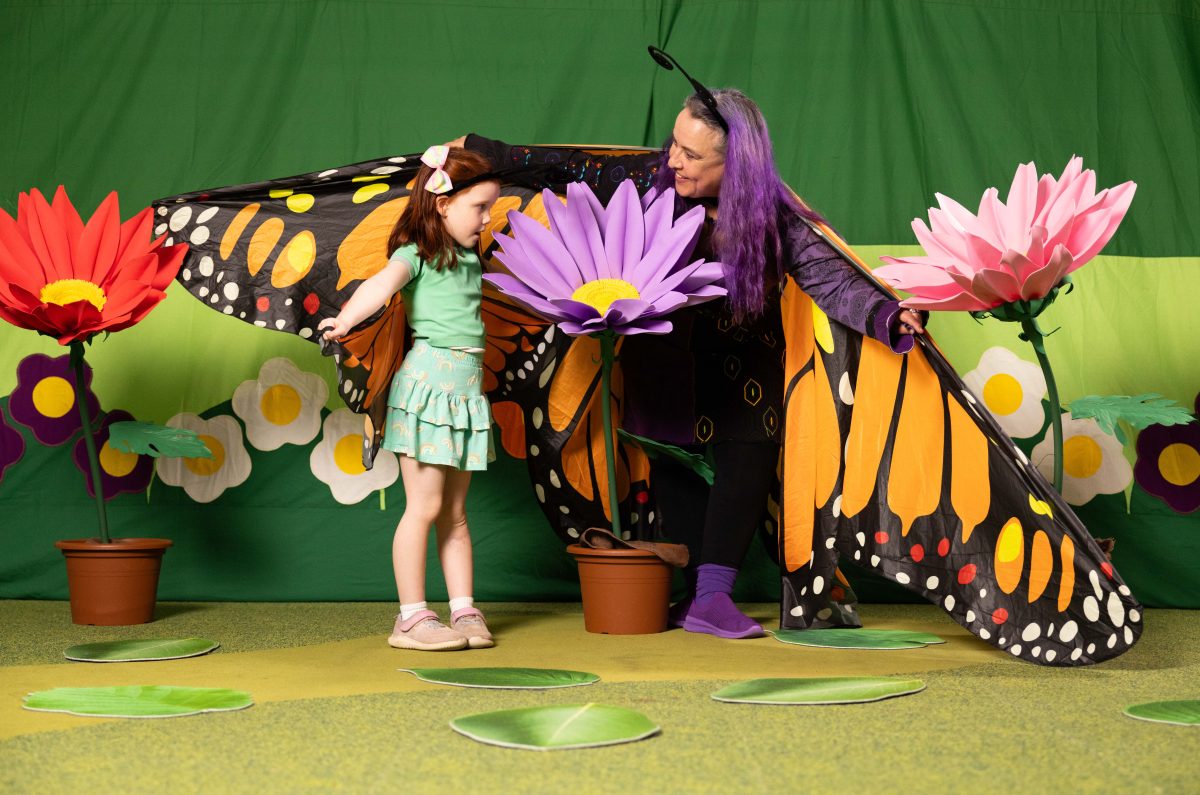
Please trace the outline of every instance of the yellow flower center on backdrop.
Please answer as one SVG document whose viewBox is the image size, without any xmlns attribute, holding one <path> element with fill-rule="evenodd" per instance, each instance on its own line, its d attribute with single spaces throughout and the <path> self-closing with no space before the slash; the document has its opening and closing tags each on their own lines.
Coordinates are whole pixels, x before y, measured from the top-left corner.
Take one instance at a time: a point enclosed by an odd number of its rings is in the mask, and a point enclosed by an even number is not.
<svg viewBox="0 0 1200 795">
<path fill-rule="evenodd" d="M 48 304 L 65 305 L 79 301 L 85 300 L 92 304 L 97 310 L 103 310 L 107 299 L 106 295 L 101 287 L 89 281 L 80 279 L 63 279 L 48 284 L 41 290 L 39 298 L 42 302 Z"/>
<path fill-rule="evenodd" d="M 640 298 L 640 294 L 634 286 L 628 282 L 621 279 L 605 278 L 584 283 L 571 294 L 572 299 L 593 307 L 603 316 L 615 300 L 630 298 Z"/>
<path fill-rule="evenodd" d="M 348 475 L 361 475 L 366 471 L 362 462 L 362 437 L 358 435 L 348 435 L 343 437 L 336 443 L 333 455 L 335 465 L 343 472 Z"/>
<path fill-rule="evenodd" d="M 1103 461 L 1103 452 L 1098 444 L 1092 439 L 1086 436 L 1074 436 L 1064 441 L 1063 448 L 1063 465 L 1065 474 L 1077 479 L 1084 479 L 1092 476 L 1098 471 Z"/>
<path fill-rule="evenodd" d="M 983 398 L 987 406 L 994 414 L 1005 415 L 1011 414 L 1019 408 L 1022 402 L 1023 392 L 1020 382 L 1011 375 L 1004 373 L 998 373 L 991 376 L 984 385 L 983 392 Z"/>
<path fill-rule="evenodd" d="M 184 463 L 187 468 L 196 475 L 203 477 L 211 476 L 222 468 L 225 457 L 225 449 L 223 444 L 213 436 L 205 434 L 197 434 L 199 440 L 203 442 L 212 454 L 212 458 L 183 458 Z"/>
<path fill-rule="evenodd" d="M 1170 483 L 1177 486 L 1186 486 L 1200 478 L 1200 452 L 1190 445 L 1182 443 L 1173 443 L 1162 450 L 1158 458 L 1158 465 L 1161 475 Z"/>
<path fill-rule="evenodd" d="M 57 376 L 51 376 L 42 379 L 34 386 L 32 396 L 34 405 L 38 412 L 49 418 L 58 418 L 64 416 L 75 404 L 74 386 L 64 378 Z"/>
<path fill-rule="evenodd" d="M 136 453 L 124 452 L 113 447 L 106 441 L 99 453 L 99 462 L 103 470 L 113 477 L 125 477 L 135 468 L 139 457 Z"/>
<path fill-rule="evenodd" d="M 263 394 L 260 403 L 260 409 L 264 417 L 270 422 L 276 425 L 283 426 L 291 423 L 299 416 L 302 401 L 296 389 L 286 384 L 276 384 L 267 389 Z"/>
</svg>

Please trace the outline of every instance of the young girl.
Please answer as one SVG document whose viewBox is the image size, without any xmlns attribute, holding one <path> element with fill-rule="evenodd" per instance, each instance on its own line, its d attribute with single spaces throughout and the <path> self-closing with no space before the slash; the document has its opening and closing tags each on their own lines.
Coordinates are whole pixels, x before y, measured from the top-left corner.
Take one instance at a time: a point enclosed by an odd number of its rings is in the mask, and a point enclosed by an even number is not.
<svg viewBox="0 0 1200 795">
<path fill-rule="evenodd" d="M 481 315 L 481 268 L 477 245 L 500 189 L 486 157 L 465 150 L 436 146 L 425 151 L 409 202 L 387 240 L 391 256 L 384 268 L 361 284 L 337 316 L 321 322 L 325 338 L 337 340 L 380 308 L 400 290 L 414 341 L 390 387 L 383 447 L 398 454 L 407 503 L 393 540 L 393 562 L 401 609 L 388 643 L 393 647 L 434 651 L 493 646 L 493 640 L 480 611 L 473 606 L 472 549 L 464 507 L 472 470 L 483 470 L 494 457 L 489 404 L 482 392 L 482 359 L 484 331 Z M 443 624 L 425 602 L 425 561 L 430 524 L 436 524 L 438 551 L 450 598 L 450 627 Z"/>
</svg>

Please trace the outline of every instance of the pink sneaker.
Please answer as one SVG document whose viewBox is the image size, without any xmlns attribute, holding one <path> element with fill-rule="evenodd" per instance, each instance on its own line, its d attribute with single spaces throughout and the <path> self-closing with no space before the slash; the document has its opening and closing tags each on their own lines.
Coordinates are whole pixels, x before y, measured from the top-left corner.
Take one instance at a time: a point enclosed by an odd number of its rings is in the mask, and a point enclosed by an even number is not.
<svg viewBox="0 0 1200 795">
<path fill-rule="evenodd" d="M 469 647 L 473 649 L 491 647 L 495 645 L 493 637 L 487 627 L 482 612 L 473 607 L 469 607 L 453 612 L 451 619 L 451 625 L 453 629 L 466 637 Z"/>
<path fill-rule="evenodd" d="M 398 615 L 392 635 L 388 639 L 389 645 L 395 648 L 431 651 L 458 650 L 468 647 L 468 639 L 464 634 L 441 623 L 436 614 L 430 610 L 422 610 L 403 622 Z"/>
</svg>

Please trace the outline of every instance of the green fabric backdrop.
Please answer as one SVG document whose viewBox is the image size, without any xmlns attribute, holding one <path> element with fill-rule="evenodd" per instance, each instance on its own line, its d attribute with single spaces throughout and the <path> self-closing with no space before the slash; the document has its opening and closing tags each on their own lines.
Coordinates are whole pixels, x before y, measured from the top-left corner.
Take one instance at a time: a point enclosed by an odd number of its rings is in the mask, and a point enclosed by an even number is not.
<svg viewBox="0 0 1200 795">
<path fill-rule="evenodd" d="M 658 42 L 710 86 L 739 86 L 758 101 L 770 122 L 781 172 L 868 258 L 916 252 L 909 222 L 944 192 L 971 206 L 989 185 L 1005 190 L 1017 163 L 1031 160 L 1056 175 L 1074 153 L 1107 185 L 1133 179 L 1140 185 L 1132 209 L 1103 256 L 1079 272 L 1079 288 L 1047 312 L 1045 327 L 1064 327 L 1049 343 L 1064 397 L 1156 391 L 1190 406 L 1200 386 L 1200 327 L 1195 306 L 1200 280 L 1200 9 L 1185 0 L 763 0 L 759 2 L 615 0 L 449 2 L 260 0 L 184 1 L 9 0 L 0 10 L 0 206 L 13 214 L 18 191 L 64 184 L 85 215 L 111 190 L 120 190 L 127 216 L 159 196 L 304 172 L 414 150 L 472 131 L 514 141 L 657 144 L 667 134 L 687 84 L 652 65 L 644 45 Z M 403 498 L 400 484 L 355 506 L 338 505 L 306 469 L 311 446 L 267 453 L 251 449 L 251 479 L 204 506 L 158 481 L 147 495 L 122 495 L 111 504 L 117 534 L 172 537 L 160 591 L 164 599 L 387 599 L 394 595 L 387 549 Z M 105 409 L 125 408 L 141 419 L 162 421 L 180 411 L 228 413 L 232 391 L 275 355 L 332 380 L 332 368 L 309 343 L 223 318 L 175 288 L 143 324 L 93 346 L 94 387 Z M 67 448 L 41 449 L 26 432 L 26 456 L 0 480 L 0 597 L 64 597 L 63 564 L 52 540 L 91 534 L 95 515 Z M 571 565 L 536 510 L 520 462 L 507 459 L 478 479 L 470 495 L 480 599 L 572 598 L 578 593 Z M 1180 516 L 1134 487 L 1130 515 L 1123 495 L 1101 495 L 1078 511 L 1095 534 L 1117 536 L 1116 564 L 1143 602 L 1200 607 L 1200 515 Z M 1001 344 L 1032 361 L 1011 327 L 942 314 L 932 329 L 961 373 L 976 367 L 983 349 Z M 63 353 L 52 341 L 6 326 L 0 329 L 0 396 L 14 389 L 16 363 L 31 352 Z M 774 599 L 778 584 L 757 548 L 740 595 Z M 430 597 L 445 596 L 437 565 L 430 559 Z M 899 589 L 868 589 L 867 595 L 901 599 Z"/>
</svg>

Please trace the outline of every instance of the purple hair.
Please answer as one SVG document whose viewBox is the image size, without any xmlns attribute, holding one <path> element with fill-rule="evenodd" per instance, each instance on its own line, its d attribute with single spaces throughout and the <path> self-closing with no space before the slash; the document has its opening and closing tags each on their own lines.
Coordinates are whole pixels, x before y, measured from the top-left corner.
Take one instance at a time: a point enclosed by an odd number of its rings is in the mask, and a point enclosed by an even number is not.
<svg viewBox="0 0 1200 795">
<path fill-rule="evenodd" d="M 755 103 L 735 88 L 712 90 L 720 113 L 730 128 L 726 136 L 719 122 L 694 93 L 684 102 L 684 109 L 716 132 L 720 139 L 718 149 L 725 154 L 725 168 L 719 192 L 719 211 L 713 235 L 713 247 L 716 258 L 724 264 L 729 304 L 736 323 L 760 315 L 764 308 L 768 269 L 772 269 L 776 278 L 783 279 L 781 212 L 789 210 L 811 220 L 823 222 L 821 216 L 803 205 L 780 178 L 774 162 L 773 151 L 765 119 Z M 654 186 L 661 191 L 674 185 L 674 171 L 667 165 L 669 138 Z"/>
</svg>

